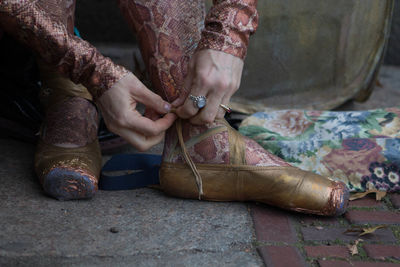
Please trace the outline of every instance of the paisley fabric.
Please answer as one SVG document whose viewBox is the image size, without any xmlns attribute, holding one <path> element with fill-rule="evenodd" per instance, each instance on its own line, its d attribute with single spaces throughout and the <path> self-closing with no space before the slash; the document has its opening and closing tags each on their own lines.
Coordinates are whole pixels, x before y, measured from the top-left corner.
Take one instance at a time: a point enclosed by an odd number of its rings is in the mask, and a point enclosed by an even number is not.
<svg viewBox="0 0 400 267">
<path fill-rule="evenodd" d="M 321 111 L 285 110 L 256 113 L 243 121 L 240 127 L 241 133 L 255 140 L 266 149 L 295 166 L 307 171 L 311 171 L 345 182 L 351 191 L 364 191 L 370 188 L 391 192 L 400 192 L 400 108 L 388 108 L 374 110 L 341 112 Z"/>
<path fill-rule="evenodd" d="M 154 89 L 171 102 L 182 94 L 188 94 L 183 85 L 189 59 L 196 49 L 214 49 L 244 58 L 250 34 L 256 30 L 258 18 L 256 7 L 256 0 L 224 0 L 214 1 L 214 5 L 205 19 L 204 0 L 193 0 L 189 1 L 177 0 L 162 1 L 158 0 L 119 0 L 118 3 L 126 20 L 138 36 L 143 57 Z M 86 42 L 72 35 L 75 0 L 48 0 L 44 1 L 26 0 L 21 1 L 9 0 L 0 3 L 0 27 L 35 50 L 46 62 L 56 66 L 59 71 L 69 76 L 73 82 L 84 84 L 95 98 L 99 96 L 125 74 L 126 70 L 114 64 Z M 210 136 L 192 147 L 191 153 L 197 162 L 227 163 L 229 143 L 225 132 Z M 264 150 L 251 140 L 246 140 L 249 149 L 246 158 L 252 165 L 273 165 L 286 163 L 271 155 L 266 155 Z M 184 128 L 188 139 L 196 138 L 198 134 L 213 129 L 216 124 L 202 127 L 186 124 Z M 173 136 L 172 129 L 166 136 Z"/>
<path fill-rule="evenodd" d="M 73 20 L 70 14 L 73 13 L 74 5 L 74 0 L 48 0 L 44 1 L 30 0 L 9 0 L 0 2 L 0 28 L 35 51 L 45 62 L 56 67 L 59 72 L 68 76 L 73 82 L 82 84 L 86 86 L 95 99 L 100 96 L 129 71 L 111 62 L 111 60 L 101 55 L 93 46 L 72 34 L 72 26 Z"/>
<path fill-rule="evenodd" d="M 244 59 L 245 58 L 250 35 L 255 32 L 258 25 L 258 14 L 256 8 L 257 0 L 213 0 L 213 6 L 207 16 L 205 22 L 205 27 L 202 32 L 202 37 L 198 47 L 199 50 L 204 49 L 212 49 L 225 52 Z"/>
<path fill-rule="evenodd" d="M 215 44 L 215 49 L 226 52 L 227 42 L 216 42 L 212 39 L 208 39 L 207 35 L 201 35 L 204 18 L 204 1 L 200 0 L 185 1 L 177 0 L 172 1 L 144 0 L 119 0 L 118 4 L 123 13 L 126 20 L 138 37 L 142 54 L 152 83 L 153 89 L 168 100 L 172 101 L 181 94 L 187 94 L 183 86 L 184 78 L 187 72 L 187 63 L 197 47 L 198 42 L 202 43 Z M 230 164 L 229 159 L 230 147 L 227 131 L 222 123 L 216 122 L 206 125 L 198 126 L 185 122 L 183 126 L 183 137 L 187 146 L 188 152 L 194 163 L 225 164 Z M 234 19 L 234 14 L 246 11 L 252 19 L 252 24 L 256 23 L 257 12 L 255 10 L 255 1 L 215 1 L 215 5 L 206 19 L 206 24 L 211 24 L 216 21 L 215 17 L 220 15 L 219 20 L 220 24 L 224 25 L 225 33 L 229 37 L 228 33 L 243 30 L 243 34 L 249 35 L 251 31 L 246 28 L 242 22 Z M 246 138 L 246 160 L 249 165 L 262 166 L 289 166 L 286 162 L 267 152 L 254 141 Z M 171 127 L 167 132 L 164 150 L 164 162 L 183 163 L 184 160 L 181 155 L 175 128 Z M 241 49 L 232 45 L 230 51 L 243 51 L 244 46 L 248 47 L 246 42 Z M 208 48 L 205 45 L 196 49 Z M 238 12 L 232 12 L 235 7 Z M 244 55 L 233 53 L 238 56 Z M 255 30 L 255 26 L 250 28 Z M 218 131 L 219 127 L 223 131 Z"/>
<path fill-rule="evenodd" d="M 203 27 L 205 13 L 204 0 L 193 0 L 189 1 L 175 0 L 164 1 L 154 0 L 119 0 L 118 4 L 128 24 L 137 35 L 141 51 L 153 89 L 167 100 L 171 102 L 182 94 L 188 94 L 183 87 L 184 77 L 186 76 L 188 63 L 191 56 L 195 50 L 200 39 L 200 32 Z"/>
<path fill-rule="evenodd" d="M 118 4 L 127 22 L 137 35 L 144 60 L 154 89 L 167 100 L 171 102 L 182 94 L 188 94 L 183 86 L 184 78 L 187 73 L 188 62 L 194 51 L 204 49 L 212 49 L 225 52 L 244 59 L 247 49 L 250 34 L 254 33 L 257 27 L 258 17 L 255 0 L 236 0 L 214 1 L 214 5 L 205 19 L 205 8 L 203 0 L 193 0 L 189 1 L 175 0 L 166 1 L 152 0 L 118 0 Z"/>
<path fill-rule="evenodd" d="M 230 160 L 230 145 L 228 135 L 228 131 L 223 123 L 217 121 L 206 125 L 200 126 L 194 125 L 184 121 L 182 128 L 183 132 L 183 139 L 189 155 L 192 159 L 194 163 L 221 164 L 233 164 Z M 244 140 L 245 154 L 245 160 L 247 165 L 258 166 L 291 166 L 288 163 L 276 156 L 268 152 L 253 140 L 242 136 Z M 163 162 L 176 163 L 184 163 L 185 161 L 182 155 L 175 128 L 172 127 L 166 136 L 163 158 Z"/>
<path fill-rule="evenodd" d="M 181 0 L 162 1 L 156 0 L 142 1 L 119 0 L 119 4 L 125 16 L 139 35 L 144 57 L 149 67 L 150 76 L 153 82 L 160 81 L 153 76 L 162 76 L 162 82 L 155 87 L 162 88 L 162 93 L 169 101 L 175 98 L 181 93 L 183 80 L 179 78 L 184 77 L 188 60 L 194 49 L 214 49 L 244 58 L 246 53 L 249 35 L 255 31 L 258 20 L 256 8 L 256 0 L 216 0 L 204 24 L 204 2 L 200 0 L 185 1 Z M 96 99 L 129 71 L 111 62 L 111 60 L 101 55 L 93 46 L 72 34 L 75 0 L 8 0 L 0 2 L 0 27 L 14 37 L 31 48 L 49 64 L 54 65 L 59 71 L 69 77 L 73 82 L 85 85 Z M 201 39 L 200 30 L 204 28 Z M 183 75 L 174 73 L 183 71 Z M 161 63 L 162 68 L 158 67 Z"/>
<path fill-rule="evenodd" d="M 46 143 L 63 147 L 79 147 L 87 145 L 94 142 L 97 138 L 99 119 L 97 111 L 94 105 L 90 102 L 80 97 L 73 97 L 49 107 L 46 113 L 46 119 L 41 130 L 41 139 Z"/>
</svg>

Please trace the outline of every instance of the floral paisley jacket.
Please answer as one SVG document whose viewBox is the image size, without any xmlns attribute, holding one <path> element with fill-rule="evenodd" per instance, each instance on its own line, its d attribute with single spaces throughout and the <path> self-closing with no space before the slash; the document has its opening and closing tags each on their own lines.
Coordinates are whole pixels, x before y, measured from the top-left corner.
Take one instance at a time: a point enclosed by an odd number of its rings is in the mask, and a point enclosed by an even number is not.
<svg viewBox="0 0 400 267">
<path fill-rule="evenodd" d="M 351 191 L 362 191 L 375 188 L 379 190 L 391 192 L 400 192 L 400 108 L 387 108 L 374 110 L 341 112 L 322 111 L 285 110 L 256 113 L 243 121 L 240 127 L 240 132 L 257 141 L 265 148 L 293 165 L 305 170 L 310 171 L 345 182 Z"/>
</svg>

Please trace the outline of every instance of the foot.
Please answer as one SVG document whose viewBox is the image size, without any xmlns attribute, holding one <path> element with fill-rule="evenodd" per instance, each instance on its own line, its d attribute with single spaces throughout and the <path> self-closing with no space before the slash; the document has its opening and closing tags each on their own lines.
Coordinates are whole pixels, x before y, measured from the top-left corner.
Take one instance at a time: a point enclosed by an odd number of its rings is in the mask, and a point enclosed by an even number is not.
<svg viewBox="0 0 400 267">
<path fill-rule="evenodd" d="M 167 133 L 164 149 L 163 162 L 160 172 L 160 183 L 163 190 L 169 194 L 185 198 L 195 198 L 218 201 L 256 201 L 269 204 L 296 211 L 324 215 L 340 215 L 345 212 L 348 201 L 348 191 L 344 183 L 332 181 L 322 176 L 293 167 L 278 157 L 265 150 L 254 141 L 243 136 L 233 129 L 224 121 L 219 121 L 203 126 L 192 125 L 187 121 L 178 121 Z M 180 137 L 184 143 L 181 147 Z M 183 134 L 178 136 L 178 132 Z"/>
<path fill-rule="evenodd" d="M 76 97 L 72 97 L 48 108 L 45 122 L 42 128 L 41 136 L 35 157 L 35 170 L 44 189 L 47 194 L 59 200 L 83 199 L 92 198 L 97 190 L 98 177 L 101 165 L 101 156 L 97 140 L 98 118 L 97 110 L 93 104 L 84 98 Z"/>
</svg>

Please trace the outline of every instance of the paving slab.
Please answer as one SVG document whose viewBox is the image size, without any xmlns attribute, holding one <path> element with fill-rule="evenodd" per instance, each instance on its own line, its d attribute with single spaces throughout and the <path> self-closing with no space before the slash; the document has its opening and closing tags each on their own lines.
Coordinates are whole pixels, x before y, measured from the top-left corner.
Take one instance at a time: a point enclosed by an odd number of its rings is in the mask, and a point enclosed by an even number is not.
<svg viewBox="0 0 400 267">
<path fill-rule="evenodd" d="M 32 164 L 34 146 L 7 139 L 0 139 L 0 184 L 0 265 L 43 266 L 83 265 L 88 266 L 108 266 L 114 264 L 137 266 L 263 266 L 262 261 L 253 246 L 254 232 L 251 218 L 246 205 L 242 203 L 218 203 L 179 199 L 166 196 L 161 192 L 151 189 L 142 189 L 126 191 L 100 191 L 93 200 L 60 202 L 44 195 L 33 173 Z"/>
</svg>

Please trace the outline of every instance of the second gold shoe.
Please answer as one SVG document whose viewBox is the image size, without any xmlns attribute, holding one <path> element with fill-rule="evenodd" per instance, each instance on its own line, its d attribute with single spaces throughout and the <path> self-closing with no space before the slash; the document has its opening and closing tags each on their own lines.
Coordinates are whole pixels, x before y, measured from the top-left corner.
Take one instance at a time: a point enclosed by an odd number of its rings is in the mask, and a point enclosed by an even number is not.
<svg viewBox="0 0 400 267">
<path fill-rule="evenodd" d="M 235 130 L 224 120 L 217 121 L 207 126 L 194 126 L 187 121 L 177 120 L 175 127 L 167 135 L 164 151 L 163 160 L 160 171 L 160 186 L 169 195 L 185 198 L 199 199 L 215 201 L 256 201 L 295 211 L 320 215 L 335 216 L 343 214 L 346 210 L 349 195 L 348 190 L 344 183 L 331 180 L 325 177 L 293 167 L 279 158 L 266 151 L 254 141 L 243 136 Z"/>
</svg>

